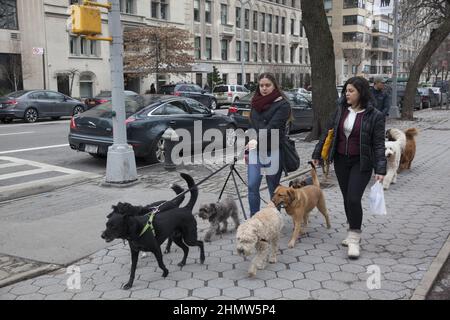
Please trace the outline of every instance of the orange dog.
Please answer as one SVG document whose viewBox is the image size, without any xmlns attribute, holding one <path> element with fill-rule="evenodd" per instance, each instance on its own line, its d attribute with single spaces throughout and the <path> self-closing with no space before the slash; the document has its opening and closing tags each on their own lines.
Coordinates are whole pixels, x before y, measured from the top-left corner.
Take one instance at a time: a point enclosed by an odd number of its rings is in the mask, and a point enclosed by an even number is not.
<svg viewBox="0 0 450 320">
<path fill-rule="evenodd" d="M 415 128 L 409 128 L 404 131 L 406 136 L 406 144 L 404 152 L 401 155 L 399 170 L 400 171 L 404 169 L 409 169 L 411 168 L 411 164 L 415 156 L 416 150 L 416 144 L 415 137 L 418 133 L 418 130 Z"/>
<path fill-rule="evenodd" d="M 308 185 L 298 189 L 291 187 L 287 187 L 280 185 L 275 189 L 272 201 L 276 206 L 283 205 L 287 213 L 292 217 L 294 225 L 294 231 L 288 245 L 289 248 L 293 248 L 297 239 L 301 232 L 301 227 L 302 221 L 306 228 L 308 221 L 308 215 L 316 206 L 325 218 L 327 228 L 330 228 L 330 222 L 323 192 L 320 188 L 320 185 L 314 165 L 310 162 L 312 167 L 311 172 L 313 183 L 313 185 Z"/>
</svg>

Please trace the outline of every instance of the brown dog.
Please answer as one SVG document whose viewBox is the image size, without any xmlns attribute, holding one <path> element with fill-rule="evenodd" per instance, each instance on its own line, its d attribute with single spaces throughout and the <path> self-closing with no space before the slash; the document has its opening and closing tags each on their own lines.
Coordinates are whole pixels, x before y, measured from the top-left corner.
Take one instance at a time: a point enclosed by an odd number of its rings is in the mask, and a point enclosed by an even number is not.
<svg viewBox="0 0 450 320">
<path fill-rule="evenodd" d="M 406 136 L 406 145 L 404 151 L 405 152 L 402 152 L 400 161 L 399 170 L 400 171 L 404 169 L 409 169 L 411 168 L 411 164 L 415 156 L 416 150 L 416 144 L 415 137 L 418 133 L 418 130 L 415 128 L 410 128 L 404 131 Z"/>
<path fill-rule="evenodd" d="M 313 185 L 308 185 L 298 189 L 287 187 L 280 185 L 276 188 L 272 201 L 276 206 L 283 205 L 287 213 L 292 217 L 294 225 L 294 230 L 291 239 L 288 244 L 288 248 L 293 248 L 297 239 L 301 232 L 301 227 L 302 221 L 307 227 L 309 213 L 316 207 L 325 217 L 327 228 L 330 228 L 330 223 L 324 196 L 322 190 L 320 189 L 320 185 L 314 165 L 310 162 L 312 167 L 311 174 L 313 181 Z"/>
</svg>

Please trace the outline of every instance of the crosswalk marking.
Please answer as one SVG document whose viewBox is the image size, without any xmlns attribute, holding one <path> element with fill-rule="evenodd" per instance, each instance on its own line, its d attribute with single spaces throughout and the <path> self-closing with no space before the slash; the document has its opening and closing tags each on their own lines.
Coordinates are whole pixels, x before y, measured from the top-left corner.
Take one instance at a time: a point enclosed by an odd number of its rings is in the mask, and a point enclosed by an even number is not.
<svg viewBox="0 0 450 320">
<path fill-rule="evenodd" d="M 60 145 L 53 145 L 40 147 L 21 149 L 12 150 L 2 151 L 1 150 L 0 155 L 2 154 L 6 154 L 22 152 L 38 150 L 47 149 L 52 148 L 65 147 L 69 146 L 69 144 L 62 144 Z"/>
</svg>

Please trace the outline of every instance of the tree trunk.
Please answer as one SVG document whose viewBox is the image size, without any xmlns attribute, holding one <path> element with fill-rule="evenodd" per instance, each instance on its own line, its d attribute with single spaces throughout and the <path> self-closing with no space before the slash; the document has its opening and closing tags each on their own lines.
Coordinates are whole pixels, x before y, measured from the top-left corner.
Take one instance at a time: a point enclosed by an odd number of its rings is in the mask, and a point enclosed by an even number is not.
<svg viewBox="0 0 450 320">
<path fill-rule="evenodd" d="M 337 97 L 335 67 L 335 60 L 333 40 L 329 27 L 325 12 L 323 1 L 301 0 L 302 15 L 302 19 L 309 45 L 309 52 L 311 67 L 312 97 L 313 104 L 314 122 L 313 129 L 306 139 L 308 141 L 317 140 L 326 129 L 326 125 L 329 117 L 335 111 Z"/>
<path fill-rule="evenodd" d="M 415 95 L 420 77 L 427 63 L 437 49 L 450 33 L 450 19 L 447 18 L 439 27 L 431 32 L 430 39 L 422 49 L 416 59 L 412 68 L 408 82 L 405 91 L 405 95 L 403 103 L 401 118 L 407 120 L 413 120 L 413 115 Z"/>
</svg>

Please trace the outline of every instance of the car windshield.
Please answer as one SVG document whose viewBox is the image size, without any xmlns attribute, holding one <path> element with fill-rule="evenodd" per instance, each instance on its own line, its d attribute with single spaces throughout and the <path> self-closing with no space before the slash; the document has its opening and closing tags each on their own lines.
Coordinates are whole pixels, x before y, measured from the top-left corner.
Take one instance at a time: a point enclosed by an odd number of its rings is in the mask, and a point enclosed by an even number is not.
<svg viewBox="0 0 450 320">
<path fill-rule="evenodd" d="M 227 92 L 228 90 L 228 86 L 216 86 L 213 90 L 214 93 L 220 93 Z"/>
<path fill-rule="evenodd" d="M 16 91 L 8 94 L 5 96 L 12 98 L 17 98 L 25 94 L 30 91 L 24 90 L 19 90 L 21 91 Z"/>
<path fill-rule="evenodd" d="M 131 97 L 127 96 L 125 99 L 125 108 L 126 116 L 128 117 L 136 113 L 146 107 L 156 102 L 162 98 L 157 95 L 147 95 L 143 96 L 139 95 Z M 104 111 L 112 111 L 112 102 L 109 101 L 92 108 L 93 110 Z"/>
</svg>

